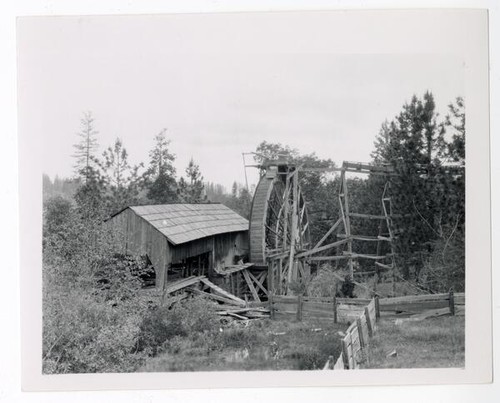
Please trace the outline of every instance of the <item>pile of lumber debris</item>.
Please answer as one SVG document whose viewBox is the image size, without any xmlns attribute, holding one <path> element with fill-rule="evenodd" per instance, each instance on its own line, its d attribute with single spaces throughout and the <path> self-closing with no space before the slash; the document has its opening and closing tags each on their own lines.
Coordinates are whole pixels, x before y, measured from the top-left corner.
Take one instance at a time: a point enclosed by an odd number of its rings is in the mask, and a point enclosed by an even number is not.
<svg viewBox="0 0 500 403">
<path fill-rule="evenodd" d="M 165 289 L 164 296 L 164 301 L 169 306 L 193 294 L 200 295 L 213 300 L 219 303 L 219 310 L 217 310 L 217 314 L 241 320 L 258 319 L 269 317 L 269 309 L 264 308 L 264 303 L 248 302 L 232 294 L 213 283 L 205 276 L 191 276 L 172 283 Z"/>
</svg>

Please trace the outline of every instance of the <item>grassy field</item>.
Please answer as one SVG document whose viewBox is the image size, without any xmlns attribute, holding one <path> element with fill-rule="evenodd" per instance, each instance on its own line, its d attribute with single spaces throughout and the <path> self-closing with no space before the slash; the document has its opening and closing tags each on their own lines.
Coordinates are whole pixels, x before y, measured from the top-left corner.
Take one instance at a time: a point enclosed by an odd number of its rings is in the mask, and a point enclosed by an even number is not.
<svg viewBox="0 0 500 403">
<path fill-rule="evenodd" d="M 404 322 L 397 325 L 393 319 L 382 319 L 377 325 L 377 331 L 370 343 L 370 363 L 365 363 L 364 368 L 436 368 L 453 367 L 460 368 L 465 366 L 465 316 L 448 316 L 446 317 L 432 318 L 416 322 Z M 398 352 L 396 356 L 388 357 L 387 355 L 394 351 Z"/>
<path fill-rule="evenodd" d="M 335 324 L 331 321 L 307 320 L 300 322 L 293 320 L 276 320 L 264 319 L 250 321 L 245 327 L 244 322 L 233 321 L 219 328 L 216 333 L 199 334 L 195 337 L 176 337 L 166 343 L 161 353 L 147 362 L 140 371 L 152 372 L 175 371 L 220 371 L 231 370 L 235 371 L 254 370 L 306 370 L 321 369 L 330 355 L 337 358 L 341 351 L 339 331 L 345 331 L 346 325 Z"/>
</svg>

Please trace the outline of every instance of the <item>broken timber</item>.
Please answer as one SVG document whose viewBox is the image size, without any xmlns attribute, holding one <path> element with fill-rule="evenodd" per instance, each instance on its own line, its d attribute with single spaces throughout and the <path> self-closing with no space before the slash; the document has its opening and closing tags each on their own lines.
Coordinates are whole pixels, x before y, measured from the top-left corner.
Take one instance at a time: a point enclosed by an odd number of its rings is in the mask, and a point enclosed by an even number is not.
<svg viewBox="0 0 500 403">
<path fill-rule="evenodd" d="M 225 298 L 233 301 L 239 305 L 246 305 L 245 301 L 226 291 L 216 285 L 204 277 L 204 278 L 201 279 L 201 282 L 223 297 Z"/>
<path fill-rule="evenodd" d="M 167 295 L 180 290 L 187 287 L 194 285 L 207 278 L 204 276 L 192 276 L 187 278 L 174 282 L 168 286 L 165 290 L 165 294 Z"/>
</svg>

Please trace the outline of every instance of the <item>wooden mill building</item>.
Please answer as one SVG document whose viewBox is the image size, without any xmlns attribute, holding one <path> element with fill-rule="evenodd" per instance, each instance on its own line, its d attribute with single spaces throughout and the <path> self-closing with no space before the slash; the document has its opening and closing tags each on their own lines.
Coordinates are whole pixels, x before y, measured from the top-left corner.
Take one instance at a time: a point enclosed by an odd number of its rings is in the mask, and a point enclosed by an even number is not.
<svg viewBox="0 0 500 403">
<path fill-rule="evenodd" d="M 192 275 L 204 275 L 210 278 L 216 276 L 217 270 L 224 267 L 233 265 L 248 255 L 248 221 L 224 205 L 215 203 L 211 204 L 176 204 L 135 206 L 127 207 L 114 215 L 106 222 L 122 234 L 122 252 L 131 255 L 146 255 L 155 269 L 155 283 L 158 288 L 165 288 L 168 281 Z"/>
</svg>

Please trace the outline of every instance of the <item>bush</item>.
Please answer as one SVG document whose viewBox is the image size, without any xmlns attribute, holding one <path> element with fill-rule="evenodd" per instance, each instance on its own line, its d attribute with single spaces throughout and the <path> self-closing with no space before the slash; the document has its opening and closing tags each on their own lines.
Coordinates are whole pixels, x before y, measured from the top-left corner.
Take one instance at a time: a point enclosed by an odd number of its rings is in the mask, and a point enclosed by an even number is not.
<svg viewBox="0 0 500 403">
<path fill-rule="evenodd" d="M 65 292 L 45 294 L 44 303 L 43 332 L 43 373 L 82 373 L 105 372 L 127 372 L 132 371 L 143 362 L 144 356 L 138 353 L 136 346 L 139 329 L 140 315 L 139 311 L 134 312 L 130 306 L 114 306 L 103 303 L 83 290 L 75 289 Z"/>
<path fill-rule="evenodd" d="M 331 297 L 335 296 L 338 288 L 339 279 L 333 274 L 334 272 L 329 264 L 325 264 L 320 267 L 318 272 L 311 280 L 309 284 L 308 291 L 308 295 L 316 297 Z"/>
<path fill-rule="evenodd" d="M 201 297 L 197 297 L 189 300 L 178 303 L 171 308 L 163 307 L 156 307 L 150 310 L 144 317 L 140 325 L 140 332 L 138 340 L 138 345 L 139 351 L 144 351 L 148 354 L 153 356 L 157 354 L 168 341 L 177 337 L 188 337 L 193 340 L 200 334 L 212 334 L 218 332 L 220 325 L 220 320 L 213 310 L 214 304 Z"/>
</svg>

